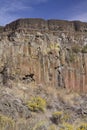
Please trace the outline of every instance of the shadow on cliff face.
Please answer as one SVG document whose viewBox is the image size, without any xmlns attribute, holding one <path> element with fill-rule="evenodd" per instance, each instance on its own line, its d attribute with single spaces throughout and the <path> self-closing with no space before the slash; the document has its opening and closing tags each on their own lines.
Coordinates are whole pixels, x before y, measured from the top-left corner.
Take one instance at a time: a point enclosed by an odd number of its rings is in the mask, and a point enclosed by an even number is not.
<svg viewBox="0 0 87 130">
<path fill-rule="evenodd" d="M 34 76 L 34 74 L 29 74 L 25 75 L 22 79 L 23 81 L 27 81 L 30 82 L 35 81 Z"/>
</svg>

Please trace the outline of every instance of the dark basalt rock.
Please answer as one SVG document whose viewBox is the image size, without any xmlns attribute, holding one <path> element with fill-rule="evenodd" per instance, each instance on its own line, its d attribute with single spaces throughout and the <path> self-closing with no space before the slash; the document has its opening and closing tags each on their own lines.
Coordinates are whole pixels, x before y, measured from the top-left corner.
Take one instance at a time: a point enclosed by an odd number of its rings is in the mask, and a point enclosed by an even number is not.
<svg viewBox="0 0 87 130">
<path fill-rule="evenodd" d="M 11 23 L 6 25 L 4 29 L 5 31 L 8 30 L 14 30 L 22 28 L 24 28 L 28 29 L 28 28 L 32 30 L 35 29 L 37 30 L 48 31 L 46 30 L 51 31 L 66 31 L 64 32 L 69 31 L 83 32 L 87 32 L 87 24 L 86 22 L 76 21 L 59 20 L 53 20 L 55 19 L 51 20 L 47 20 L 36 18 L 37 19 L 33 18 L 28 18 L 24 19 L 19 19 Z"/>
</svg>

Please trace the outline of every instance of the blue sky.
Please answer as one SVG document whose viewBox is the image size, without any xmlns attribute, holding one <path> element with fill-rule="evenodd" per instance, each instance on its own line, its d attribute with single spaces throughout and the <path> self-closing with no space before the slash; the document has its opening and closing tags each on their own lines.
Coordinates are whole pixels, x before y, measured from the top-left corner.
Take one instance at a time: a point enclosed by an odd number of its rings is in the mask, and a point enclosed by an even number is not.
<svg viewBox="0 0 87 130">
<path fill-rule="evenodd" d="M 9 23 L 10 22 L 20 18 L 36 18 L 53 19 L 57 19 L 74 20 L 87 21 L 87 0 L 0 0 L 0 25 L 4 25 Z"/>
</svg>

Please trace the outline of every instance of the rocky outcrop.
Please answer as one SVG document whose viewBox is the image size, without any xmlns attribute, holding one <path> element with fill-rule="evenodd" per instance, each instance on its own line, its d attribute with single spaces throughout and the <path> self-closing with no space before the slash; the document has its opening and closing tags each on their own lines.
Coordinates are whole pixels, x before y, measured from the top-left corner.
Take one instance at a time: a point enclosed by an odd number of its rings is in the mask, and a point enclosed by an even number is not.
<svg viewBox="0 0 87 130">
<path fill-rule="evenodd" d="M 27 119 L 31 117 L 31 114 L 28 108 L 23 102 L 22 100 L 17 98 L 14 96 L 13 95 L 4 93 L 5 94 L 1 94 L 0 97 L 0 113 L 1 113 L 7 116 L 12 117 L 12 119 L 17 120 L 19 118 L 23 118 Z"/>
<path fill-rule="evenodd" d="M 9 87 L 12 87 L 13 82 L 17 82 L 16 83 L 20 82 L 26 84 L 28 84 L 32 82 L 36 85 L 41 84 L 46 86 L 55 87 L 57 88 L 60 87 L 82 92 L 87 92 L 87 23 L 85 23 L 78 21 L 71 21 L 53 20 L 33 19 L 19 19 L 7 25 L 1 29 L 0 34 L 0 83 L 5 85 Z"/>
<path fill-rule="evenodd" d="M 17 20 L 7 25 L 6 24 L 5 30 L 13 30 L 11 31 L 19 29 L 31 30 L 31 31 L 33 30 L 46 31 L 44 32 L 49 31 L 57 31 L 55 32 L 63 31 L 67 32 L 68 30 L 68 32 L 72 31 L 77 32 L 86 32 L 87 28 L 87 23 L 78 21 L 74 21 L 58 20 L 47 20 L 47 21 L 43 19 L 21 19 Z"/>
</svg>

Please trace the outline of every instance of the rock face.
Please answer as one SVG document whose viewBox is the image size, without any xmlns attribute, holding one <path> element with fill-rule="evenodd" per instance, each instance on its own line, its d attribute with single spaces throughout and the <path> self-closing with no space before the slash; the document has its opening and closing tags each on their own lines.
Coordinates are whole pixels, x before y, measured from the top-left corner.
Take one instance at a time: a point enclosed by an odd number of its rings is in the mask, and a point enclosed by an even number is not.
<svg viewBox="0 0 87 130">
<path fill-rule="evenodd" d="M 53 20 L 33 19 L 19 19 L 9 24 L 4 27 L 0 27 L 0 83 L 5 85 L 9 87 L 12 87 L 13 82 L 27 84 L 33 82 L 35 85 L 40 84 L 47 86 L 59 88 L 57 87 L 61 87 L 77 91 L 83 92 L 87 92 L 87 23 L 85 23 L 78 21 L 71 21 Z"/>
</svg>

